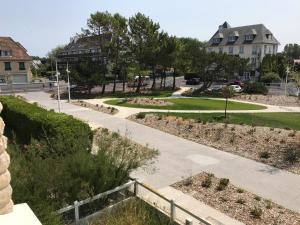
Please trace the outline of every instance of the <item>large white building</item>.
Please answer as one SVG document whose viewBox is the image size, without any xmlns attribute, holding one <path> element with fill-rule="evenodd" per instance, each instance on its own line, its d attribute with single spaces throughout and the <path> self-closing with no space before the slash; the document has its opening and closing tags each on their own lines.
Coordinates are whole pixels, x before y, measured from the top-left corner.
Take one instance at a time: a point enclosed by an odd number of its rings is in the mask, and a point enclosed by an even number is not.
<svg viewBox="0 0 300 225">
<path fill-rule="evenodd" d="M 270 54 L 277 54 L 278 48 L 280 44 L 274 36 L 273 33 L 262 24 L 253 25 L 237 27 L 232 27 L 226 22 L 222 25 L 220 25 L 218 31 L 212 36 L 207 45 L 207 52 L 225 53 L 237 56 L 244 58 L 248 58 L 250 61 L 252 70 L 244 74 L 240 79 L 247 80 L 252 79 L 259 74 L 259 68 L 262 61 L 265 55 Z"/>
</svg>

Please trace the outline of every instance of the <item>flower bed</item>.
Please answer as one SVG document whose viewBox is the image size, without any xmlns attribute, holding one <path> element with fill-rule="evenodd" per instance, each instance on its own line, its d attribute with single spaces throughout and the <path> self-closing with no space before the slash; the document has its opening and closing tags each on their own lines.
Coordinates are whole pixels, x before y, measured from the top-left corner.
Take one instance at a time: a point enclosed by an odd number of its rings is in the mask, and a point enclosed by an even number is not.
<svg viewBox="0 0 300 225">
<path fill-rule="evenodd" d="M 220 150 L 229 152 L 267 164 L 278 168 L 287 170 L 295 173 L 300 174 L 300 132 L 298 131 L 275 128 L 231 124 L 217 123 L 210 123 L 192 120 L 185 120 L 179 117 L 148 114 L 142 116 L 138 114 L 130 117 L 130 119 L 137 122 L 190 140 L 195 142 L 213 147 Z"/>
<path fill-rule="evenodd" d="M 221 211 L 229 216 L 238 220 L 248 225 L 276 224 L 285 225 L 299 225 L 300 218 L 300 214 L 287 209 L 266 199 L 264 199 L 254 194 L 230 184 L 229 180 L 225 178 L 220 179 L 211 174 L 205 173 L 201 173 L 192 177 L 190 177 L 171 186 L 209 205 L 216 209 Z"/>
</svg>

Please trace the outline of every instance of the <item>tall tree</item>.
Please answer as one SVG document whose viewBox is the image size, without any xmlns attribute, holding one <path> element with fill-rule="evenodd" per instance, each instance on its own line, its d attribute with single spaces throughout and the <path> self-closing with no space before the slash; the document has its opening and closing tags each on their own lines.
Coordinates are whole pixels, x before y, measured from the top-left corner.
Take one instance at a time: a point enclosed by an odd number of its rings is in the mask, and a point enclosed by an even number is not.
<svg viewBox="0 0 300 225">
<path fill-rule="evenodd" d="M 296 44 L 288 44 L 284 47 L 284 51 L 283 53 L 288 57 L 292 59 L 300 59 L 300 45 Z"/>
<path fill-rule="evenodd" d="M 154 22 L 148 17 L 141 13 L 137 13 L 137 14 L 129 19 L 129 32 L 131 43 L 131 50 L 133 54 L 138 65 L 139 70 L 138 77 L 138 84 L 136 92 L 140 92 L 141 80 L 141 71 L 149 69 L 149 67 L 152 67 L 152 71 L 156 62 L 156 58 L 159 51 L 159 28 L 160 28 L 159 24 Z"/>
</svg>

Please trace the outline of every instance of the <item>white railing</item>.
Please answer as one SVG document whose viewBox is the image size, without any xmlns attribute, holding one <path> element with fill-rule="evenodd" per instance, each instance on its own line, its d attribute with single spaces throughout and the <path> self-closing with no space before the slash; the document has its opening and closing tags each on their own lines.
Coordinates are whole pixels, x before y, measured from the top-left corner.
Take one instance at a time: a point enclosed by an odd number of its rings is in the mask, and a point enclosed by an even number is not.
<svg viewBox="0 0 300 225">
<path fill-rule="evenodd" d="M 177 204 L 171 199 L 169 199 L 146 185 L 135 180 L 132 180 L 127 183 L 110 190 L 94 196 L 81 201 L 75 201 L 73 205 L 70 205 L 61 209 L 57 211 L 58 214 L 62 214 L 74 209 L 74 221 L 76 225 L 82 222 L 85 218 L 80 218 L 80 206 L 90 203 L 94 201 L 105 197 L 111 194 L 126 190 L 130 190 L 134 195 L 136 197 L 140 199 L 149 204 L 160 211 L 166 215 L 170 217 L 170 221 L 172 222 L 189 225 L 190 224 L 198 224 L 211 225 L 211 223 L 200 217 L 194 214 L 188 210 Z M 152 195 L 156 197 L 151 199 L 158 199 L 163 200 L 166 204 L 161 204 L 153 202 L 154 201 L 149 201 L 149 195 L 146 194 L 145 189 Z M 109 208 L 113 207 L 119 203 L 108 207 Z M 101 212 L 96 212 L 95 215 L 97 215 Z"/>
</svg>

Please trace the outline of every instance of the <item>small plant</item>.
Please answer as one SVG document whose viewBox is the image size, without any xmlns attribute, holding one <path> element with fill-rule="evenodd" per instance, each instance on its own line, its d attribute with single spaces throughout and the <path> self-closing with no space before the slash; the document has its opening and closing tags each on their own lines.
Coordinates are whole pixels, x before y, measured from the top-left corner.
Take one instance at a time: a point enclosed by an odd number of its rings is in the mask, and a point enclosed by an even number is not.
<svg viewBox="0 0 300 225">
<path fill-rule="evenodd" d="M 260 219 L 263 213 L 262 209 L 258 206 L 256 206 L 251 210 L 251 214 L 254 218 L 259 219 Z"/>
<path fill-rule="evenodd" d="M 225 178 L 221 178 L 219 182 L 219 186 L 218 184 L 217 189 L 218 191 L 222 191 L 226 189 L 225 188 L 228 186 L 229 182 L 229 179 Z"/>
<path fill-rule="evenodd" d="M 223 202 L 228 202 L 228 198 L 224 197 L 220 197 L 220 200 Z"/>
<path fill-rule="evenodd" d="M 229 141 L 232 145 L 234 142 L 236 137 L 235 133 L 232 132 L 231 136 L 230 137 Z"/>
<path fill-rule="evenodd" d="M 188 178 L 183 180 L 183 185 L 186 186 L 190 186 L 192 183 L 193 182 L 192 177 L 188 177 Z"/>
<path fill-rule="evenodd" d="M 270 131 L 274 131 L 274 128 L 272 127 L 270 127 Z"/>
<path fill-rule="evenodd" d="M 259 156 L 261 157 L 259 158 L 267 159 L 271 157 L 269 156 L 271 156 L 269 152 L 265 151 L 261 152 L 260 152 Z"/>
<path fill-rule="evenodd" d="M 289 136 L 287 137 L 294 137 L 296 135 L 296 131 L 295 130 L 287 135 Z"/>
<path fill-rule="evenodd" d="M 292 164 L 296 163 L 299 160 L 300 156 L 300 144 L 296 145 L 292 145 L 288 147 L 285 153 L 284 160 Z"/>
<path fill-rule="evenodd" d="M 215 175 L 211 174 L 208 174 L 202 182 L 201 185 L 202 187 L 209 188 L 211 186 L 212 182 L 212 177 Z"/>
<path fill-rule="evenodd" d="M 256 196 L 253 198 L 257 201 L 261 201 L 261 197 L 257 196 Z"/>
<path fill-rule="evenodd" d="M 271 209 L 272 207 L 272 201 L 270 200 L 265 200 L 266 206 L 267 209 Z"/>
<path fill-rule="evenodd" d="M 237 191 L 239 193 L 244 193 L 244 190 L 240 188 L 238 188 Z"/>
<path fill-rule="evenodd" d="M 244 199 L 240 198 L 238 199 L 237 199 L 236 203 L 244 205 L 246 202 Z"/>
<path fill-rule="evenodd" d="M 136 118 L 139 119 L 144 119 L 145 117 L 145 113 L 139 112 L 140 113 L 136 114 Z"/>
<path fill-rule="evenodd" d="M 162 120 L 162 115 L 160 114 L 158 114 L 158 118 L 156 119 L 161 120 Z"/>
</svg>

